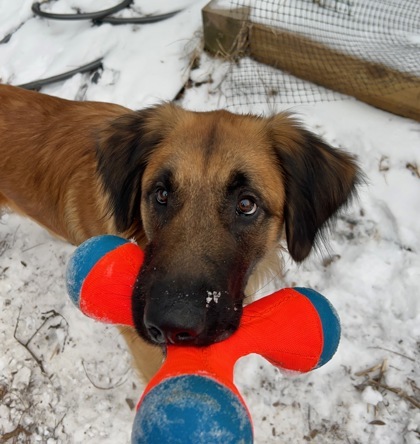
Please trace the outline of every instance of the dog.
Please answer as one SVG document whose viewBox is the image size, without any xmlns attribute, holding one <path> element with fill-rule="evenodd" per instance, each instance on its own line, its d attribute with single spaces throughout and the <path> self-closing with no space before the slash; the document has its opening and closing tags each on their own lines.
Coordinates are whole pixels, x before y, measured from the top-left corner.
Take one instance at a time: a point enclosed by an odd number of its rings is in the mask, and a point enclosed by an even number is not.
<svg viewBox="0 0 420 444">
<path fill-rule="evenodd" d="M 0 84 L 0 204 L 32 219 L 55 235 L 76 245 L 95 235 L 116 234 L 136 240 L 145 251 L 145 263 L 137 279 L 133 297 L 135 331 L 122 330 L 137 367 L 147 381 L 160 366 L 162 344 L 206 345 L 222 340 L 232 334 L 239 326 L 246 287 L 259 263 L 279 246 L 280 239 L 285 235 L 289 254 L 297 262 L 304 261 L 330 222 L 355 194 L 362 175 L 354 158 L 346 152 L 331 147 L 314 134 L 306 130 L 290 115 L 282 113 L 269 117 L 233 114 L 227 111 L 193 112 L 168 103 L 137 111 L 107 103 L 70 101 Z"/>
</svg>

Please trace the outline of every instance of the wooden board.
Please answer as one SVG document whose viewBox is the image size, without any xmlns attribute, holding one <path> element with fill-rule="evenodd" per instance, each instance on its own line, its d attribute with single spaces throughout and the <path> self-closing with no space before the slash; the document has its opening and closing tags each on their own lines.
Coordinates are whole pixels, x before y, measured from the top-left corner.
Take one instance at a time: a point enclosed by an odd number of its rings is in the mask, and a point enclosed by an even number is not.
<svg viewBox="0 0 420 444">
<path fill-rule="evenodd" d="M 270 27 L 249 21 L 249 8 L 242 8 L 234 10 L 221 9 L 217 7 L 217 1 L 213 0 L 203 10 L 204 37 L 206 50 L 216 55 L 235 60 L 239 57 L 247 55 L 258 61 L 290 73 L 295 76 L 354 97 L 369 104 L 393 113 L 420 121 L 420 78 L 394 69 L 382 64 L 360 59 L 355 56 L 346 54 L 303 36 L 283 29 Z"/>
<path fill-rule="evenodd" d="M 230 59 L 234 59 L 248 54 L 244 53 L 248 49 L 249 23 L 249 7 L 240 8 L 233 11 L 231 10 L 217 9 L 214 5 L 218 2 L 214 0 L 202 9 L 205 49 L 215 55 Z"/>
</svg>

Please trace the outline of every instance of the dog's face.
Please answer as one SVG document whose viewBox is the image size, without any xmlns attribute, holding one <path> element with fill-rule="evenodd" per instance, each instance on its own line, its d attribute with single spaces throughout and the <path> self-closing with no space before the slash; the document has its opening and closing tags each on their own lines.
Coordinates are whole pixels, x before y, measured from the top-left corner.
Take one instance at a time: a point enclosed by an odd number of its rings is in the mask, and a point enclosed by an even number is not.
<svg viewBox="0 0 420 444">
<path fill-rule="evenodd" d="M 290 255 L 297 261 L 302 261 L 309 253 L 320 231 L 334 214 L 350 197 L 358 180 L 358 170 L 352 158 L 341 151 L 332 149 L 312 134 L 302 129 L 287 115 L 278 115 L 267 119 L 250 116 L 237 116 L 224 111 L 205 113 L 188 112 L 171 105 L 162 106 L 122 116 L 100 134 L 98 146 L 99 169 L 120 231 L 136 237 L 145 248 L 145 264 L 138 278 L 133 297 L 133 312 L 137 330 L 145 338 L 158 343 L 179 343 L 203 345 L 222 340 L 236 330 L 240 321 L 245 286 L 256 264 L 269 252 L 277 247 L 284 228 Z"/>
</svg>

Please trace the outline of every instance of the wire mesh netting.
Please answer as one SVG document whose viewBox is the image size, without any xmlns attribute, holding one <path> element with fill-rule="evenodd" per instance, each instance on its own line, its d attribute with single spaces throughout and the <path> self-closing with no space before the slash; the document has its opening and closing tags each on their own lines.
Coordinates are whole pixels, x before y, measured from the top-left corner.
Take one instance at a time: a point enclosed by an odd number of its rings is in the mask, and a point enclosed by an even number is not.
<svg viewBox="0 0 420 444">
<path fill-rule="evenodd" d="M 280 70 L 272 68 L 245 57 L 235 60 L 222 86 L 229 107 L 233 108 L 265 102 L 297 104 L 349 99 L 349 96 L 332 91 L 340 91 L 363 99 L 364 94 L 384 95 L 415 88 L 419 93 L 417 99 L 420 106 L 420 0 L 219 0 L 218 4 L 233 11 L 246 11 L 243 22 L 248 28 L 247 54 L 254 59 L 267 63 L 275 59 L 274 66 Z M 311 83 L 300 79 L 309 79 L 317 84 Z M 318 85 L 329 86 L 329 90 Z M 297 74 L 298 78 L 286 72 Z"/>
<path fill-rule="evenodd" d="M 326 101 L 353 100 L 353 98 L 299 78 L 285 72 L 257 62 L 247 57 L 231 65 L 229 70 L 221 85 L 222 92 L 226 99 L 226 107 L 235 112 L 242 112 L 271 113 L 279 109 L 279 105 L 288 108 L 293 105 L 308 104 Z"/>
</svg>

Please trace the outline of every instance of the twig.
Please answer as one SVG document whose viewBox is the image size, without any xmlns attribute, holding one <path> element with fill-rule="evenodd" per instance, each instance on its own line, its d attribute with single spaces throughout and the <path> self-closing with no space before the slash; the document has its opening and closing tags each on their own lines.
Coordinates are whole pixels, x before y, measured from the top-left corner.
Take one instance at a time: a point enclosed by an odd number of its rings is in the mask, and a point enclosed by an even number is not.
<svg viewBox="0 0 420 444">
<path fill-rule="evenodd" d="M 66 322 L 65 323 L 65 327 L 63 327 L 65 330 L 65 335 L 60 353 L 61 352 L 65 351 L 64 350 L 68 335 L 69 324 L 65 317 L 60 313 L 59 313 L 54 310 L 50 310 L 46 312 L 41 313 L 47 316 L 40 328 L 36 331 L 38 331 L 44 326 L 47 321 L 53 317 L 60 317 L 61 319 L 59 323 L 54 325 L 50 325 L 47 330 L 54 329 L 59 329 L 62 325 L 62 321 Z M 53 353 L 52 357 L 56 353 Z"/>
<path fill-rule="evenodd" d="M 8 241 L 4 240 L 0 242 L 0 255 L 1 257 L 8 248 L 7 242 Z"/>
<path fill-rule="evenodd" d="M 45 242 L 41 242 L 41 243 L 36 244 L 27 248 L 22 250 L 22 252 L 26 252 L 32 249 L 36 248 L 45 244 Z"/>
<path fill-rule="evenodd" d="M 404 399 L 414 405 L 415 407 L 420 408 L 420 403 L 417 399 L 412 396 L 408 395 L 405 391 L 400 388 L 391 387 L 388 385 L 382 382 L 383 378 L 388 366 L 386 358 L 383 362 L 365 370 L 355 373 L 356 376 L 369 376 L 364 382 L 355 387 L 362 390 L 368 386 L 372 386 L 386 390 L 397 394 L 400 398 Z M 379 369 L 379 374 L 372 378 L 369 374 Z"/>
<path fill-rule="evenodd" d="M 420 391 L 420 387 L 417 386 L 414 380 L 408 379 L 409 383 L 413 390 L 418 391 Z"/>
<path fill-rule="evenodd" d="M 18 230 L 20 229 L 20 224 L 19 224 L 16 229 L 14 233 L 12 244 L 11 246 L 13 247 L 15 244 Z"/>
<path fill-rule="evenodd" d="M 400 397 L 406 400 L 412 404 L 416 407 L 420 409 L 420 402 L 418 401 L 413 397 L 409 395 L 403 390 L 399 388 L 391 387 L 378 381 L 377 381 L 370 379 L 367 382 L 368 385 L 371 385 L 387 390 L 396 394 Z"/>
<path fill-rule="evenodd" d="M 378 364 L 369 368 L 355 373 L 355 376 L 365 376 L 375 371 L 383 368 L 384 362 L 382 362 Z"/>
<path fill-rule="evenodd" d="M 367 348 L 374 349 L 378 349 L 390 352 L 391 353 L 398 355 L 409 360 L 413 362 L 415 362 L 415 359 L 400 353 L 383 347 L 377 346 L 373 347 L 369 347 Z"/>
<path fill-rule="evenodd" d="M 67 339 L 68 324 L 67 320 L 59 313 L 54 310 L 50 310 L 41 314 L 46 315 L 42 323 L 36 330 L 29 339 L 25 342 L 18 338 L 16 333 L 19 325 L 21 313 L 21 307 L 20 307 L 18 316 L 17 321 L 15 326 L 14 335 L 15 340 L 27 350 L 39 366 L 43 374 L 48 375 L 43 365 L 43 362 L 31 351 L 30 346 L 31 342 L 42 329 L 51 318 L 56 317 L 60 317 L 61 319 L 59 324 L 49 326 L 48 329 L 58 329 L 61 325 L 62 321 L 64 321 L 66 325 L 66 334 L 61 351 L 63 351 L 65 345 L 66 337 Z"/>
<path fill-rule="evenodd" d="M 26 349 L 38 365 L 40 368 L 42 373 L 48 376 L 44 368 L 42 361 L 38 359 L 36 355 L 32 352 L 28 346 L 28 345 L 33 338 L 39 330 L 41 327 L 34 333 L 26 343 L 19 339 L 16 334 L 17 330 L 20 320 L 21 311 L 21 307 L 20 306 L 18 316 L 15 327 L 13 336 L 18 343 Z"/>
<path fill-rule="evenodd" d="M 126 376 L 130 370 L 130 368 L 127 369 L 125 373 L 121 376 L 120 380 L 114 385 L 109 386 L 105 387 L 102 387 L 96 384 L 90 377 L 85 365 L 85 362 L 86 361 L 82 360 L 82 365 L 85 372 L 86 376 L 92 385 L 96 388 L 100 390 L 109 390 L 114 389 L 122 385 L 127 381 Z"/>
<path fill-rule="evenodd" d="M 420 179 L 420 166 L 419 166 L 414 162 L 415 163 L 410 163 L 410 162 L 406 164 L 406 168 L 411 171 L 411 173 L 415 176 Z"/>
<path fill-rule="evenodd" d="M 9 440 L 13 438 L 17 438 L 23 432 L 26 436 L 30 436 L 30 432 L 23 427 L 23 426 L 19 424 L 13 431 L 3 434 L 0 438 L 0 443 L 2 444 L 6 444 Z"/>
<path fill-rule="evenodd" d="M 66 412 L 57 423 L 54 428 L 53 431 L 53 436 L 55 436 L 57 429 L 61 423 L 62 423 L 64 419 L 67 414 L 67 412 Z"/>
</svg>

